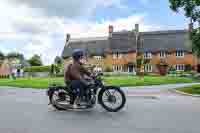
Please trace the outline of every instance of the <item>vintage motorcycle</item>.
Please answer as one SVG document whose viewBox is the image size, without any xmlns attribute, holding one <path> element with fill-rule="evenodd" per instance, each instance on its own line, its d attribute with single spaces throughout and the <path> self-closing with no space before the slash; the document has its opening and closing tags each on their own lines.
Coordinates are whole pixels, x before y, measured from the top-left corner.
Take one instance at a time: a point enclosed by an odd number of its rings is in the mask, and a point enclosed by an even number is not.
<svg viewBox="0 0 200 133">
<path fill-rule="evenodd" d="M 86 109 L 93 108 L 97 103 L 99 104 L 105 109 L 110 112 L 116 112 L 120 110 L 124 107 L 126 102 L 126 98 L 124 92 L 119 88 L 121 87 L 111 86 L 105 86 L 102 80 L 102 74 L 96 74 L 93 78 L 92 82 L 85 91 L 85 95 L 82 98 L 78 96 L 79 91 L 77 90 L 71 89 L 70 85 L 62 86 L 53 85 L 49 86 L 48 90 L 47 91 L 47 95 L 49 98 L 49 102 L 52 106 L 58 110 L 78 109 Z M 80 104 L 81 100 L 85 100 L 87 104 L 85 105 Z M 70 99 L 71 101 L 73 97 L 74 101 L 74 105 L 70 105 Z"/>
</svg>

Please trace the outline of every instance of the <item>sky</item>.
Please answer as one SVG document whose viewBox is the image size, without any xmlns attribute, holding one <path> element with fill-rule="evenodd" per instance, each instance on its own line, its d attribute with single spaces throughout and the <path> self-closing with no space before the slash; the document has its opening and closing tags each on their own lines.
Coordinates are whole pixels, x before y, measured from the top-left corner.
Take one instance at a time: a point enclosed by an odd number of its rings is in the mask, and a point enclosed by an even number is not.
<svg viewBox="0 0 200 133">
<path fill-rule="evenodd" d="M 114 31 L 127 30 L 133 30 L 136 23 L 140 24 L 140 31 L 172 30 L 177 29 L 186 29 L 190 19 L 185 18 L 182 13 L 175 13 L 170 10 L 168 0 L 1 0 L 0 5 L 1 12 L 0 13 L 0 49 L 3 53 L 18 52 L 23 53 L 27 59 L 36 54 L 40 55 L 45 65 L 53 63 L 55 56 L 61 56 L 62 51 L 65 43 L 65 36 L 68 32 L 71 36 L 71 38 L 96 37 L 107 36 L 108 32 L 108 25 L 114 25 Z"/>
</svg>

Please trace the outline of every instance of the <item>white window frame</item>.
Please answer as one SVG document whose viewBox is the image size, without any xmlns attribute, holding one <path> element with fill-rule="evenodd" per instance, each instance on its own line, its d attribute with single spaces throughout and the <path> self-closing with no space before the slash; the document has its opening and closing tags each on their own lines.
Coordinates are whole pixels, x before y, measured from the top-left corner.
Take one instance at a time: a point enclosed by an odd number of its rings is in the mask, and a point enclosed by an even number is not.
<svg viewBox="0 0 200 133">
<path fill-rule="evenodd" d="M 152 53 L 150 52 L 145 52 L 144 54 L 144 58 L 147 59 L 151 59 L 152 57 Z"/>
<path fill-rule="evenodd" d="M 113 65 L 113 71 L 116 72 L 122 72 L 123 70 L 123 66 L 121 65 Z"/>
<path fill-rule="evenodd" d="M 183 56 L 184 58 L 184 51 L 180 50 L 177 50 L 176 53 L 176 57 L 182 58 Z"/>
<path fill-rule="evenodd" d="M 95 56 L 93 57 L 97 60 L 102 60 L 102 56 Z"/>
<path fill-rule="evenodd" d="M 122 53 L 113 53 L 113 59 L 120 59 L 124 56 L 123 55 Z"/>
<path fill-rule="evenodd" d="M 177 64 L 175 65 L 176 71 L 184 71 L 185 69 L 185 64 Z"/>
<path fill-rule="evenodd" d="M 160 58 L 166 58 L 167 54 L 166 51 L 160 51 Z"/>
<path fill-rule="evenodd" d="M 116 59 L 117 57 L 118 56 L 114 53 L 113 55 L 113 59 Z"/>
<path fill-rule="evenodd" d="M 102 67 L 98 66 L 97 66 L 94 68 L 94 72 L 102 72 L 103 71 Z"/>
<path fill-rule="evenodd" d="M 153 70 L 153 66 L 150 64 L 145 64 L 144 67 L 144 71 L 147 72 L 152 72 Z"/>
<path fill-rule="evenodd" d="M 120 53 L 118 53 L 118 58 L 121 59 L 123 55 Z"/>
</svg>

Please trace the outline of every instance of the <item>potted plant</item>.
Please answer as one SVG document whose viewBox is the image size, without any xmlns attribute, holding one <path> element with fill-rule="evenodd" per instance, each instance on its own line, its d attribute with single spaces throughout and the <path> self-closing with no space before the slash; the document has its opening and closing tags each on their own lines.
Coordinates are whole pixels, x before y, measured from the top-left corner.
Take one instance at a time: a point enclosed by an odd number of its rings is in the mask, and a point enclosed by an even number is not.
<svg viewBox="0 0 200 133">
<path fill-rule="evenodd" d="M 163 60 L 162 59 L 158 65 L 157 63 L 157 65 L 160 75 L 165 76 L 167 74 L 168 70 L 168 64 Z"/>
</svg>

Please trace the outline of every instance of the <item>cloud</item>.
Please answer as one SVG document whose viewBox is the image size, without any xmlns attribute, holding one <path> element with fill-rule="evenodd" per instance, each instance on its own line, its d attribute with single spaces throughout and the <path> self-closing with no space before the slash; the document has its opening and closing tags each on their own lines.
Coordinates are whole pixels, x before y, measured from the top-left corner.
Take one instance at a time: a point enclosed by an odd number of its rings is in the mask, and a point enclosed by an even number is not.
<svg viewBox="0 0 200 133">
<path fill-rule="evenodd" d="M 93 14 L 94 13 L 96 8 L 99 7 L 107 7 L 114 6 L 118 8 L 125 8 L 126 6 L 122 4 L 121 0 L 80 0 L 39 0 L 8 0 L 10 3 L 18 5 L 24 5 L 36 10 L 39 11 L 43 12 L 45 15 L 52 16 L 57 16 L 70 18 L 74 18 L 82 16 L 85 17 Z"/>
<path fill-rule="evenodd" d="M 14 3 L 11 4 L 12 0 L 2 0 L 0 6 L 1 11 L 0 14 L 1 23 L 0 28 L 0 49 L 4 52 L 17 51 L 25 54 L 25 57 L 30 58 L 33 54 L 37 54 L 42 55 L 42 59 L 45 64 L 49 64 L 53 62 L 55 56 L 60 55 L 63 49 L 65 40 L 65 34 L 70 33 L 73 38 L 91 37 L 102 36 L 107 36 L 108 32 L 108 25 L 113 25 L 115 31 L 126 30 L 130 30 L 134 29 L 134 25 L 139 22 L 140 26 L 140 30 L 143 31 L 165 29 L 166 27 L 155 24 L 148 22 L 148 14 L 134 14 L 124 17 L 115 17 L 115 19 L 109 20 L 105 20 L 102 18 L 97 21 L 88 19 L 87 18 L 91 14 L 96 11 L 94 9 L 100 6 L 105 7 L 110 7 L 114 6 L 122 10 L 127 7 L 123 4 L 122 0 L 85 0 L 84 2 L 81 0 L 58 0 L 60 1 L 52 0 L 41 0 L 43 1 L 35 0 L 14 0 Z M 79 19 L 73 17 L 86 16 L 87 19 Z"/>
<path fill-rule="evenodd" d="M 145 17 L 148 15 L 144 14 L 137 14 L 126 17 L 114 19 L 115 20 L 103 20 L 99 22 L 86 21 L 84 22 L 69 21 L 64 24 L 65 28 L 65 33 L 70 33 L 72 38 L 90 37 L 103 36 L 107 36 L 108 34 L 108 27 L 109 25 L 113 25 L 114 27 L 114 31 L 129 30 L 129 31 L 134 29 L 136 23 L 140 24 L 140 31 L 144 31 L 157 30 L 161 29 L 162 27 L 158 25 L 149 23 L 146 22 Z"/>
<path fill-rule="evenodd" d="M 6 25 L 0 25 L 0 40 L 8 40 L 12 42 L 11 44 L 5 43 L 1 47 L 5 52 L 6 45 L 13 45 L 13 48 L 8 49 L 11 51 L 17 51 L 23 53 L 28 59 L 34 54 L 41 54 L 44 63 L 49 64 L 53 62 L 55 56 L 60 55 L 64 46 L 65 34 L 70 33 L 73 38 L 90 37 L 101 36 L 107 36 L 108 29 L 108 25 L 112 24 L 115 28 L 115 31 L 124 30 L 132 30 L 135 23 L 141 23 L 141 30 L 146 30 L 150 29 L 150 24 L 145 24 L 145 19 L 146 14 L 137 14 L 122 18 L 117 18 L 113 20 L 106 20 L 102 19 L 101 21 L 94 21 L 84 20 L 78 21 L 75 19 L 65 18 L 57 16 L 53 16 L 49 17 L 42 14 L 32 13 L 33 11 L 27 8 L 19 7 L 18 12 L 12 8 L 12 6 L 5 4 L 4 11 L 11 9 L 7 16 L 4 16 L 3 13 L 0 13 L 0 17 Z M 109 6 L 108 2 L 105 6 Z M 14 13 L 16 15 L 10 15 Z"/>
</svg>

